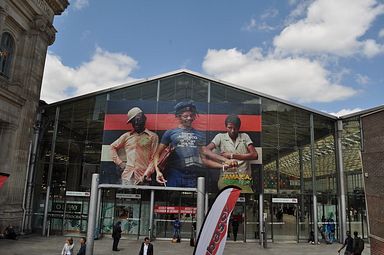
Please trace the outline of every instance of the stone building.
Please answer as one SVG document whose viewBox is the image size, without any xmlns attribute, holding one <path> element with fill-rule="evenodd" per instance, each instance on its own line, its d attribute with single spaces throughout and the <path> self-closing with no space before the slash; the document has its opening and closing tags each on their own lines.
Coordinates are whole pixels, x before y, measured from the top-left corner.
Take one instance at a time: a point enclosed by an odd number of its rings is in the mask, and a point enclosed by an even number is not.
<svg viewBox="0 0 384 255">
<path fill-rule="evenodd" d="M 28 163 L 30 158 L 31 142 L 35 128 L 36 114 L 39 102 L 42 79 L 47 49 L 54 41 L 56 31 L 52 24 L 55 15 L 60 15 L 70 3 L 66 0 L 31 0 L 27 1 L 11 0 L 1 0 L 0 5 L 0 172 L 11 174 L 9 178 L 0 191 L 0 231 L 5 225 L 12 224 L 22 230 L 23 216 L 26 212 L 24 203 L 28 184 Z"/>
</svg>

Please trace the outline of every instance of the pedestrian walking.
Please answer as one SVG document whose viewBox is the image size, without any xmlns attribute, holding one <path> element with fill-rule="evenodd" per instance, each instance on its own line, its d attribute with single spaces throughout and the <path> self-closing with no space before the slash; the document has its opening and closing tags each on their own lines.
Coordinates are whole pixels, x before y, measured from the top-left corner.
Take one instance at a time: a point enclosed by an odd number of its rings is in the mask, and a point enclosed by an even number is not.
<svg viewBox="0 0 384 255">
<path fill-rule="evenodd" d="M 154 253 L 153 244 L 150 243 L 150 241 L 149 237 L 145 237 L 144 240 L 144 241 L 141 245 L 140 252 L 139 250 L 139 255 L 153 255 Z"/>
<path fill-rule="evenodd" d="M 180 235 L 181 223 L 179 219 L 177 218 L 176 218 L 173 223 L 174 232 L 173 233 L 173 239 L 177 241 L 175 242 L 180 242 Z"/>
<path fill-rule="evenodd" d="M 237 235 L 239 227 L 239 221 L 237 217 L 233 217 L 232 224 L 232 230 L 234 241 L 237 241 Z"/>
<path fill-rule="evenodd" d="M 121 233 L 122 231 L 121 226 L 121 222 L 119 221 L 114 225 L 112 234 L 113 240 L 113 245 L 112 250 L 115 251 L 119 251 L 118 246 L 119 241 L 121 237 Z"/>
<path fill-rule="evenodd" d="M 354 241 L 349 231 L 346 232 L 347 236 L 342 247 L 338 250 L 338 253 L 340 253 L 343 248 L 346 247 L 344 254 L 345 255 L 352 255 L 353 253 L 353 241 Z"/>
<path fill-rule="evenodd" d="M 78 255 L 85 255 L 86 253 L 86 239 L 85 237 L 81 237 L 80 240 L 81 247 L 80 248 L 77 254 Z"/>
<path fill-rule="evenodd" d="M 353 247 L 353 255 L 361 255 L 363 250 L 364 250 L 364 243 L 363 239 L 358 236 L 358 232 L 356 231 L 354 232 Z"/>
<path fill-rule="evenodd" d="M 72 238 L 68 238 L 67 240 L 66 238 L 66 243 L 64 245 L 62 250 L 61 255 L 72 255 L 73 253 L 74 243 Z"/>
</svg>

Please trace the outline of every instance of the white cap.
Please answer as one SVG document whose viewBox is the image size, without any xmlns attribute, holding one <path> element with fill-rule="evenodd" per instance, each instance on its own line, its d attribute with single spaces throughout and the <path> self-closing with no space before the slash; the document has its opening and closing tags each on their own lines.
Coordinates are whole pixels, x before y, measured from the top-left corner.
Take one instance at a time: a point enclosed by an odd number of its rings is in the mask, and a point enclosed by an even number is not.
<svg viewBox="0 0 384 255">
<path fill-rule="evenodd" d="M 128 118 L 127 123 L 131 121 L 137 114 L 142 113 L 142 110 L 141 109 L 137 107 L 133 107 L 133 108 L 129 110 L 127 114 Z"/>
</svg>

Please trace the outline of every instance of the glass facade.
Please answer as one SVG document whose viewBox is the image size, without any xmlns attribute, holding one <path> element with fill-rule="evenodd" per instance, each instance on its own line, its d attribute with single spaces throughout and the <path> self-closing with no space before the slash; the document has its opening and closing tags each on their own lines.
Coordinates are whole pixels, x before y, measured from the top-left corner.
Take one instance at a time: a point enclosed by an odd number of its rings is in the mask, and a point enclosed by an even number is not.
<svg viewBox="0 0 384 255">
<path fill-rule="evenodd" d="M 35 231 L 41 231 L 47 188 L 50 183 L 48 214 L 50 231 L 62 234 L 81 235 L 86 232 L 89 197 L 73 196 L 67 195 L 69 191 L 85 192 L 90 190 L 92 173 L 99 173 L 106 100 L 151 100 L 159 102 L 176 102 L 187 99 L 208 104 L 208 114 L 210 103 L 261 103 L 262 129 L 260 139 L 262 149 L 263 201 L 267 238 L 276 241 L 306 241 L 311 230 L 318 229 L 319 234 L 332 224 L 335 228 L 334 237 L 336 241 L 340 230 L 340 206 L 338 201 L 339 187 L 336 151 L 336 119 L 273 99 L 265 97 L 187 73 L 183 72 L 176 74 L 89 96 L 57 103 L 44 107 L 35 172 L 33 222 L 32 226 Z M 99 224 L 101 233 L 109 234 L 114 221 L 121 219 L 123 228 L 123 234 L 133 238 L 148 234 L 150 209 L 150 190 L 103 189 L 102 194 Z M 359 119 L 349 119 L 344 122 L 342 139 L 344 171 L 347 196 L 347 229 L 352 231 L 356 230 L 367 235 L 364 194 L 361 175 L 360 140 Z M 172 219 L 177 215 L 182 221 L 182 238 L 190 238 L 195 215 L 191 210 L 196 207 L 196 195 L 192 192 L 183 192 L 155 191 L 154 229 L 151 233 L 157 238 L 172 238 Z M 255 240 L 259 238 L 259 193 L 245 194 L 235 207 L 234 215 L 240 217 L 238 240 Z M 176 214 L 171 211 L 172 207 L 183 208 L 184 212 Z M 314 227 L 314 208 L 316 208 L 318 226 Z M 210 205 L 216 194 L 209 194 Z M 317 199 L 317 205 L 313 205 L 314 194 Z M 158 208 L 166 208 L 164 212 Z"/>
<path fill-rule="evenodd" d="M 348 228 L 352 231 L 358 231 L 364 238 L 368 238 L 368 228 L 366 206 L 363 182 L 362 173 L 361 144 L 361 138 L 360 117 L 353 117 L 343 121 L 343 132 L 342 136 L 343 156 L 344 171 L 345 175 L 346 197 L 347 195 L 346 208 L 347 222 Z"/>
</svg>

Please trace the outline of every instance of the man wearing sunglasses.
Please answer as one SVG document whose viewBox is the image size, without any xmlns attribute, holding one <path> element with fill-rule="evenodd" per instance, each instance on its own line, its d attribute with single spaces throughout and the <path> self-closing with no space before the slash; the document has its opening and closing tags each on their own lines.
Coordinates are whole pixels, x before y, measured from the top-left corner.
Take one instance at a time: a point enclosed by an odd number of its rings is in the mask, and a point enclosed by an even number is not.
<svg viewBox="0 0 384 255">
<path fill-rule="evenodd" d="M 146 117 L 142 110 L 138 107 L 134 107 L 129 110 L 127 115 L 128 117 L 127 123 L 132 125 L 133 130 L 129 131 L 124 134 L 111 144 L 111 154 L 113 162 L 122 170 L 121 179 L 123 185 L 131 185 L 139 183 L 143 180 L 143 176 L 148 166 L 153 159 L 158 145 L 158 138 L 157 134 L 145 128 L 146 121 Z M 118 154 L 118 150 L 125 148 L 126 162 L 121 159 Z"/>
</svg>

